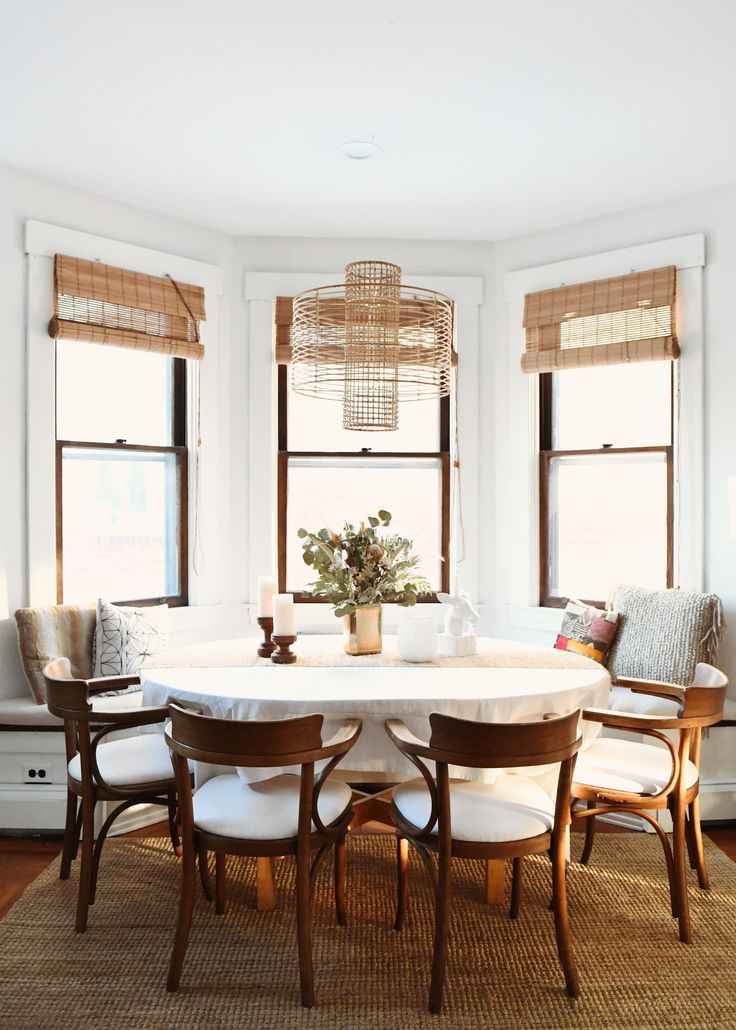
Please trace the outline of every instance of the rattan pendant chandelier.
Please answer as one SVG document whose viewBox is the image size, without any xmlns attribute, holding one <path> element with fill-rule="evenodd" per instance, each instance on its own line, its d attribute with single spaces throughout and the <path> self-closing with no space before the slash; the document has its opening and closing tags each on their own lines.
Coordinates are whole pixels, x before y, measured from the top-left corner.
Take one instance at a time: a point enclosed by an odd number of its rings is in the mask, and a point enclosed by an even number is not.
<svg viewBox="0 0 736 1030">
<path fill-rule="evenodd" d="M 441 293 L 401 284 L 401 269 L 396 265 L 379 261 L 356 261 L 346 266 L 344 283 L 306 291 L 293 299 L 291 366 L 293 390 L 301 394 L 343 402 L 343 428 L 350 430 L 390 431 L 398 428 L 398 403 L 449 395 L 452 360 L 452 301 Z"/>
</svg>

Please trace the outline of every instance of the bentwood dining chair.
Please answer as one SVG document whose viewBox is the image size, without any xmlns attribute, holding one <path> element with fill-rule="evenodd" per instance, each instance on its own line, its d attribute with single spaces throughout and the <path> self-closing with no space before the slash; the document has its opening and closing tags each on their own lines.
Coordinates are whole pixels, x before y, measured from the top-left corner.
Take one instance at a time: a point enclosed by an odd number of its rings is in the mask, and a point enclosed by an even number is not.
<svg viewBox="0 0 736 1030">
<path fill-rule="evenodd" d="M 628 734 L 625 738 L 600 736 L 579 756 L 572 789 L 573 803 L 583 802 L 588 806 L 574 814 L 586 820 L 586 836 L 581 862 L 587 863 L 593 850 L 595 817 L 617 812 L 639 815 L 655 829 L 663 846 L 668 875 L 672 915 L 678 919 L 680 941 L 690 944 L 692 937 L 687 888 L 686 861 L 696 870 L 700 889 L 709 889 L 709 880 L 701 833 L 699 809 L 699 764 L 703 729 L 721 721 L 728 681 L 724 674 L 708 664 L 698 663 L 693 686 L 683 688 L 675 685 L 641 680 L 627 680 L 626 684 L 632 692 L 677 701 L 677 715 L 647 715 L 599 709 L 587 709 L 582 719 L 599 722 L 605 727 Z M 671 847 L 663 827 L 652 812 L 670 811 L 673 827 Z M 646 743 L 628 738 L 629 733 L 653 738 L 660 743 Z M 674 742 L 665 732 L 674 731 Z"/>
<path fill-rule="evenodd" d="M 421 773 L 421 777 L 398 785 L 393 791 L 392 816 L 398 832 L 398 905 L 394 929 L 402 930 L 408 898 L 408 855 L 405 840 L 412 844 L 427 865 L 435 885 L 436 901 L 434 947 L 428 1009 L 435 1014 L 441 1012 L 448 944 L 451 889 L 451 858 L 513 859 L 511 918 L 518 916 L 524 856 L 549 852 L 552 868 L 552 901 L 557 947 L 568 996 L 578 997 L 579 987 L 569 927 L 565 868 L 567 833 L 570 822 L 570 790 L 577 751 L 582 743 L 577 731 L 579 711 L 563 717 L 551 717 L 541 722 L 510 724 L 479 723 L 433 713 L 430 717 L 431 736 L 428 744 L 414 736 L 400 720 L 388 720 L 385 724 L 389 737 Z M 501 773 L 492 784 L 449 778 L 448 765 L 489 770 L 560 764 L 555 801 L 536 781 L 524 775 Z M 435 781 L 424 761 L 436 762 Z M 437 854 L 437 868 L 431 856 Z"/>
<path fill-rule="evenodd" d="M 323 715 L 319 714 L 277 721 L 237 721 L 213 718 L 192 712 L 172 703 L 165 736 L 174 756 L 182 820 L 183 863 L 179 913 L 166 989 L 178 990 L 190 931 L 194 901 L 196 857 L 204 852 L 215 852 L 216 912 L 225 912 L 225 855 L 266 856 L 295 855 L 297 931 L 302 1006 L 310 1007 L 315 1003 L 311 939 L 311 894 L 316 873 L 330 850 L 334 848 L 334 880 L 337 923 L 345 925 L 345 836 L 353 813 L 351 789 L 344 783 L 328 777 L 359 737 L 362 726 L 360 719 L 347 719 L 329 741 L 322 742 Z M 232 772 L 214 776 L 192 792 L 187 760 L 233 767 Z M 246 784 L 234 767 L 281 769 L 301 765 L 300 775 L 284 773 Z M 316 778 L 315 763 L 327 762 Z"/>
<path fill-rule="evenodd" d="M 67 766 L 67 812 L 60 875 L 61 880 L 68 879 L 72 862 L 77 854 L 81 834 L 82 858 L 75 929 L 82 933 L 87 927 L 89 905 L 94 904 L 102 847 L 114 820 L 131 806 L 146 803 L 166 806 L 168 813 L 170 835 L 175 852 L 179 846 L 176 824 L 176 785 L 169 752 L 162 733 L 144 733 L 111 740 L 109 734 L 164 722 L 168 712 L 167 707 L 142 707 L 130 709 L 95 711 L 90 696 L 131 685 L 139 680 L 136 676 L 108 677 L 98 681 L 73 678 L 69 659 L 62 657 L 47 664 L 44 669 L 48 708 L 51 713 L 64 720 Z M 114 806 L 105 820 L 95 840 L 95 807 L 101 801 L 111 802 Z"/>
</svg>

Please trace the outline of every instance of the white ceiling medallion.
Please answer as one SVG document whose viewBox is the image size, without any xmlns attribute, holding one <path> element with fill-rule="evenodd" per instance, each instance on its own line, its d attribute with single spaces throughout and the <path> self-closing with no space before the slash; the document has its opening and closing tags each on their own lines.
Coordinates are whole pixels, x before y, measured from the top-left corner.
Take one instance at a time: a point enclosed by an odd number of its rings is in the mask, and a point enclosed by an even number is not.
<svg viewBox="0 0 736 1030">
<path fill-rule="evenodd" d="M 381 150 L 380 146 L 372 140 L 349 140 L 342 143 L 340 147 L 344 155 L 350 159 L 360 161 L 368 159 L 376 155 Z"/>
</svg>

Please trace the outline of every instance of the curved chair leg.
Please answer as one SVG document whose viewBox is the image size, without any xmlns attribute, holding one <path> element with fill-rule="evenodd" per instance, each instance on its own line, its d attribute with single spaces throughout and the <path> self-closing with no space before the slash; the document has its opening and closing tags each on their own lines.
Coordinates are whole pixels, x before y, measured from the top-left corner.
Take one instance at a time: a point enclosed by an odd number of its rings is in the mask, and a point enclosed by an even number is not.
<svg viewBox="0 0 736 1030">
<path fill-rule="evenodd" d="M 81 868 L 78 899 L 75 928 L 76 932 L 83 932 L 87 930 L 88 912 L 92 893 L 93 875 L 94 820 L 95 801 L 92 796 L 83 796 L 81 804 L 82 816 L 82 845 Z"/>
<path fill-rule="evenodd" d="M 78 798 L 68 789 L 64 838 L 61 865 L 59 878 L 66 881 L 69 877 L 72 861 L 76 854 L 77 846 L 77 835 L 76 831 Z"/>
<path fill-rule="evenodd" d="M 395 920 L 393 928 L 396 931 L 401 931 L 405 920 L 409 886 L 408 879 L 408 840 L 397 834 L 397 907 Z"/>
<path fill-rule="evenodd" d="M 517 919 L 519 913 L 522 890 L 523 866 L 523 856 L 513 858 L 511 898 L 509 917 L 512 919 Z"/>
<path fill-rule="evenodd" d="M 688 807 L 687 824 L 691 846 L 691 866 L 696 869 L 699 887 L 703 890 L 710 890 L 708 869 L 703 844 L 701 827 L 700 822 L 699 795 L 696 796 Z"/>
<path fill-rule="evenodd" d="M 570 933 L 566 883 L 566 867 L 563 846 L 560 842 L 554 842 L 551 853 L 552 869 L 553 909 L 557 949 L 564 976 L 568 996 L 575 998 L 579 996 L 579 984 Z"/>
<path fill-rule="evenodd" d="M 179 834 L 177 821 L 178 813 L 177 795 L 173 791 L 168 793 L 167 798 L 168 820 L 169 834 L 174 852 L 177 856 L 181 856 L 181 844 Z"/>
<path fill-rule="evenodd" d="M 209 874 L 208 854 L 205 848 L 201 846 L 196 850 L 201 883 L 203 892 L 207 901 L 211 902 L 215 899 Z"/>
<path fill-rule="evenodd" d="M 215 852 L 215 911 L 217 915 L 221 915 L 225 913 L 226 904 L 225 900 L 226 890 L 226 855 L 222 852 Z"/>
<path fill-rule="evenodd" d="M 685 829 L 686 811 L 684 802 L 675 800 L 672 810 L 673 822 L 673 844 L 674 874 L 677 896 L 677 915 L 679 926 L 679 935 L 682 942 L 688 944 L 692 942 L 691 926 L 687 888 L 686 851 Z"/>
<path fill-rule="evenodd" d="M 438 858 L 438 869 L 436 895 L 435 937 L 429 999 L 429 1011 L 436 1015 L 441 1012 L 448 946 L 450 905 L 451 899 L 451 856 L 448 849 L 441 848 Z"/>
<path fill-rule="evenodd" d="M 580 860 L 581 864 L 587 864 L 589 860 L 593 848 L 595 833 L 595 816 L 586 817 L 585 839 L 584 845 Z M 588 809 L 595 807 L 595 802 L 589 800 L 587 804 Z"/>
<path fill-rule="evenodd" d="M 311 1008 L 314 1004 L 314 983 L 311 934 L 311 893 L 310 856 L 307 850 L 302 847 L 297 849 L 296 862 L 296 896 L 297 918 L 297 934 L 301 991 L 301 1002 L 304 1007 Z"/>
<path fill-rule="evenodd" d="M 336 920 L 339 926 L 346 926 L 345 874 L 346 870 L 346 838 L 343 834 L 336 842 L 334 848 L 334 886 L 336 913 Z"/>
<path fill-rule="evenodd" d="M 167 990 L 171 992 L 178 990 L 191 927 L 194 902 L 196 872 L 197 850 L 193 840 L 184 844 L 182 858 L 182 876 L 179 912 L 167 982 Z"/>
<path fill-rule="evenodd" d="M 113 823 L 122 812 L 139 803 L 136 799 L 131 799 L 124 802 L 116 808 L 113 811 L 107 818 L 102 826 L 95 842 L 92 864 L 92 877 L 90 899 L 90 905 L 94 904 L 95 901 L 99 867 L 102 849 L 110 828 Z"/>
</svg>

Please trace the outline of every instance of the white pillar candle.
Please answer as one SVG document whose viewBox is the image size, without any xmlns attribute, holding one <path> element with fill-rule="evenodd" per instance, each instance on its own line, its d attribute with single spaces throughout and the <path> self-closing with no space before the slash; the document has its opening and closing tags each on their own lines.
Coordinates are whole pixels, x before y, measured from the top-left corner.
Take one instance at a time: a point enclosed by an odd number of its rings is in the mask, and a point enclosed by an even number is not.
<svg viewBox="0 0 736 1030">
<path fill-rule="evenodd" d="M 273 616 L 273 598 L 277 591 L 277 580 L 273 577 L 258 577 L 259 603 L 259 617 L 264 618 Z"/>
<path fill-rule="evenodd" d="M 295 624 L 293 598 L 292 594 L 275 594 L 273 598 L 273 617 L 274 621 L 273 636 L 295 636 Z"/>
</svg>

